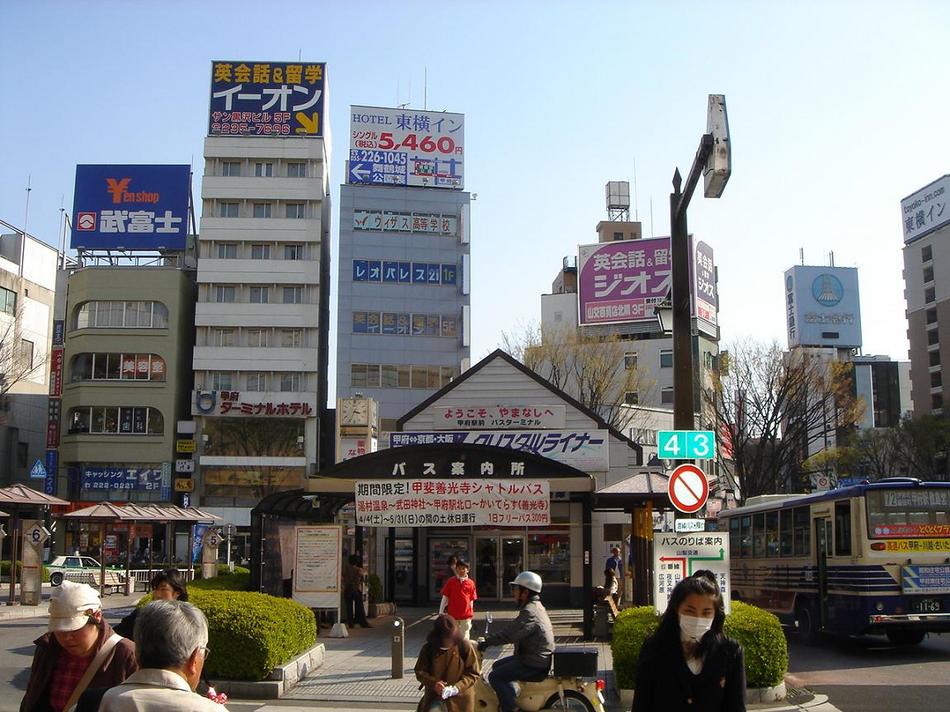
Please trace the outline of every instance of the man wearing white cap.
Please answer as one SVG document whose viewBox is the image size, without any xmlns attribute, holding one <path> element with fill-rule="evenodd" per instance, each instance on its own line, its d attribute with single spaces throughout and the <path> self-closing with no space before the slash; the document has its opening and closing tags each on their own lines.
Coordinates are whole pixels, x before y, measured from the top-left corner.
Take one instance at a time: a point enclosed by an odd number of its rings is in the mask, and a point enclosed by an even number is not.
<svg viewBox="0 0 950 712">
<path fill-rule="evenodd" d="M 48 632 L 35 641 L 36 648 L 26 693 L 20 705 L 20 712 L 63 712 L 74 705 L 83 691 L 88 687 L 107 688 L 117 685 L 137 669 L 134 644 L 116 634 L 102 616 L 100 597 L 90 585 L 65 581 L 54 589 L 50 598 Z"/>
</svg>

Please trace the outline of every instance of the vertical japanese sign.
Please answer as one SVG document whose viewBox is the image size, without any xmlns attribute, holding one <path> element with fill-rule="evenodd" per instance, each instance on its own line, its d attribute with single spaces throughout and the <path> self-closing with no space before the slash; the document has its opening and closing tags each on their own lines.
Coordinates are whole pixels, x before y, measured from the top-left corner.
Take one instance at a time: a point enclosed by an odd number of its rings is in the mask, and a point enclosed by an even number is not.
<svg viewBox="0 0 950 712">
<path fill-rule="evenodd" d="M 188 230 L 188 211 L 190 196 L 190 167 L 186 165 L 77 165 L 71 237 L 71 247 L 77 249 L 176 250 L 184 249 Z"/>
<path fill-rule="evenodd" d="M 644 321 L 655 321 L 654 306 L 662 301 L 670 290 L 672 282 L 672 265 L 669 237 L 620 241 L 579 246 L 578 274 L 579 316 L 581 324 L 599 324 Z"/>
<path fill-rule="evenodd" d="M 208 134 L 215 136 L 323 137 L 324 133 L 325 110 L 327 88 L 326 65 L 322 63 L 304 62 L 275 62 L 213 61 Z"/>
<path fill-rule="evenodd" d="M 901 207 L 904 244 L 908 243 L 936 230 L 950 222 L 950 175 L 945 175 L 912 194 L 901 201 Z"/>
<path fill-rule="evenodd" d="M 679 581 L 701 570 L 712 571 L 717 578 L 727 614 L 731 611 L 730 593 L 728 532 L 699 532 L 695 533 L 678 533 L 656 534 L 654 541 L 654 600 L 657 613 L 663 615 L 673 589 Z"/>
<path fill-rule="evenodd" d="M 789 347 L 808 346 L 860 347 L 862 343 L 862 332 L 857 268 L 821 266 L 804 266 L 796 265 L 785 272 L 786 306 Z"/>
<path fill-rule="evenodd" d="M 379 184 L 458 189 L 464 189 L 464 114 L 359 106 L 351 106 L 351 112 L 349 160 L 347 166 L 347 182 L 353 184 Z"/>
<path fill-rule="evenodd" d="M 693 314 L 699 319 L 699 324 L 711 327 L 712 335 L 717 336 L 715 332 L 718 322 L 718 307 L 717 284 L 712 247 L 703 241 L 695 242 L 693 253 Z"/>
</svg>

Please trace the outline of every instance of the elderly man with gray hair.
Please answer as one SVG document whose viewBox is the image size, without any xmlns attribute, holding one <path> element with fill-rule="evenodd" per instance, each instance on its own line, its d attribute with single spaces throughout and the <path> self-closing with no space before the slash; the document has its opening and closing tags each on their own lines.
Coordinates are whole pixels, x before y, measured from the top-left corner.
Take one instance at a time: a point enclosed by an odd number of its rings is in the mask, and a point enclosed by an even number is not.
<svg viewBox="0 0 950 712">
<path fill-rule="evenodd" d="M 100 712 L 149 712 L 169 709 L 219 712 L 225 709 L 222 705 L 195 693 L 207 655 L 208 627 L 204 614 L 188 602 L 159 600 L 151 602 L 140 610 L 134 629 L 134 640 L 140 669 L 121 684 L 107 691 L 101 700 Z"/>
</svg>

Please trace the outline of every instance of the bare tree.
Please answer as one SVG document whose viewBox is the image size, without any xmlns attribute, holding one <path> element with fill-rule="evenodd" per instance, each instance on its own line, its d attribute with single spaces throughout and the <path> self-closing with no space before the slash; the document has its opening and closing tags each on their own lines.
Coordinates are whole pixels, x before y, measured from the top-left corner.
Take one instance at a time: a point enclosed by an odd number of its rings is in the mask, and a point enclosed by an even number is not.
<svg viewBox="0 0 950 712">
<path fill-rule="evenodd" d="M 12 315 L 0 315 L 0 366 L 0 405 L 6 398 L 7 394 L 21 382 L 41 372 L 45 368 L 49 355 L 45 344 L 41 344 L 44 350 L 39 353 L 35 351 L 37 344 L 24 341 L 22 327 L 23 311 L 21 307 Z"/>
<path fill-rule="evenodd" d="M 906 417 L 894 431 L 893 443 L 896 454 L 895 460 L 906 468 L 907 475 L 928 481 L 942 481 L 950 479 L 950 420 L 946 416 L 924 415 L 912 418 Z"/>
<path fill-rule="evenodd" d="M 628 407 L 628 394 L 636 393 L 639 400 L 648 401 L 656 382 L 633 364 L 627 364 L 625 342 L 615 335 L 599 337 L 584 336 L 573 329 L 542 330 L 538 325 L 532 325 L 515 334 L 503 333 L 503 348 L 558 389 L 562 390 L 596 413 L 609 425 L 623 432 L 632 425 L 638 414 L 637 409 Z"/>
<path fill-rule="evenodd" d="M 755 495 L 799 490 L 804 484 L 801 478 L 802 466 L 813 444 L 820 442 L 834 446 L 838 434 L 848 432 L 860 418 L 863 404 L 855 398 L 849 365 L 812 357 L 803 351 L 786 355 L 776 343 L 768 344 L 746 341 L 734 344 L 721 357 L 720 371 L 704 394 L 704 399 L 719 432 L 727 432 L 731 438 L 731 468 L 742 500 Z"/>
</svg>

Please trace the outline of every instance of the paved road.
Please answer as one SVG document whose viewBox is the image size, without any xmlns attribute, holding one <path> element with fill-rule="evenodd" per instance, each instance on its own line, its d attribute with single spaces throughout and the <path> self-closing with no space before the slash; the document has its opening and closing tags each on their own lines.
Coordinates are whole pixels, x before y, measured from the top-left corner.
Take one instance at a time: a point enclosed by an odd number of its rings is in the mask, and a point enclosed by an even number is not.
<svg viewBox="0 0 950 712">
<path fill-rule="evenodd" d="M 901 648 L 892 646 L 882 637 L 870 637 L 862 639 L 827 639 L 819 646 L 805 646 L 792 633 L 789 637 L 790 671 L 794 684 L 828 695 L 832 703 L 844 712 L 892 712 L 896 710 L 936 712 L 950 707 L 950 635 L 932 636 L 919 645 Z"/>
</svg>

